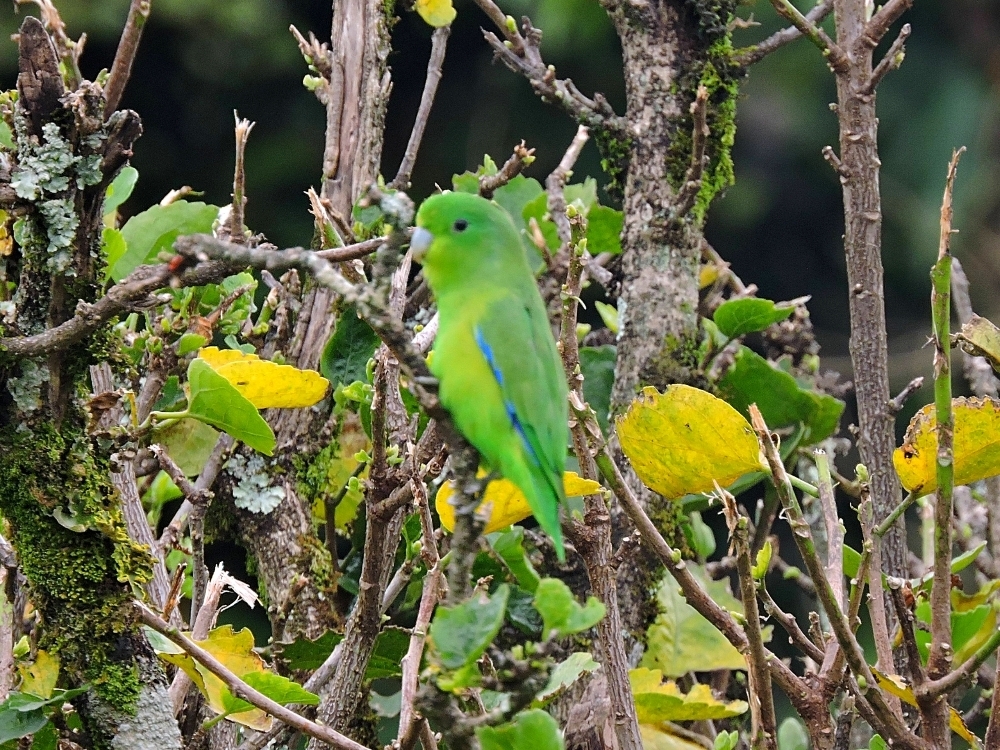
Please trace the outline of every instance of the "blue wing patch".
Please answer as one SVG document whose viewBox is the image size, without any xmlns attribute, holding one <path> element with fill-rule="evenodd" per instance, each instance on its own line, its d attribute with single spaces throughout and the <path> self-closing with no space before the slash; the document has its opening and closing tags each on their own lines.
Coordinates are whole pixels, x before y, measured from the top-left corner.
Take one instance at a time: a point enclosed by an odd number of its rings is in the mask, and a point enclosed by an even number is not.
<svg viewBox="0 0 1000 750">
<path fill-rule="evenodd" d="M 540 465 L 539 459 L 529 441 L 522 425 L 516 413 L 516 409 L 511 401 L 505 398 L 504 403 L 507 414 L 527 453 L 535 465 Z M 477 325 L 474 329 L 475 340 L 502 391 L 504 382 L 503 375 L 496 361 L 491 348 L 485 339 L 480 328 Z"/>
</svg>

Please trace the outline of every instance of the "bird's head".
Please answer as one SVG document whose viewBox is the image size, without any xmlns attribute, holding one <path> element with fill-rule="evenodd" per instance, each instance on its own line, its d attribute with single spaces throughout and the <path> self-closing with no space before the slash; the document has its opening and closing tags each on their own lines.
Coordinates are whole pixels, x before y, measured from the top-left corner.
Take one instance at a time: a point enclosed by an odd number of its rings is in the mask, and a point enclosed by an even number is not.
<svg viewBox="0 0 1000 750">
<path fill-rule="evenodd" d="M 430 197 L 421 205 L 416 218 L 417 227 L 412 236 L 410 244 L 414 259 L 423 264 L 424 274 L 432 288 L 436 290 L 449 280 L 468 281 L 490 273 L 492 266 L 510 259 L 511 255 L 523 258 L 524 250 L 519 236 L 506 212 L 498 206 L 480 196 L 466 193 L 450 192 Z"/>
</svg>

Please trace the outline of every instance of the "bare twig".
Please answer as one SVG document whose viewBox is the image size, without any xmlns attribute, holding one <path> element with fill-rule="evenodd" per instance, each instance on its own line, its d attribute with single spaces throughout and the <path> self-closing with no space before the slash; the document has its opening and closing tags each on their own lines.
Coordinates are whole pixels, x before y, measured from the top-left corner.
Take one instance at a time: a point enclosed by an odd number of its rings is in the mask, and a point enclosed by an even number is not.
<svg viewBox="0 0 1000 750">
<path fill-rule="evenodd" d="M 368 750 L 364 746 L 357 743 L 340 733 L 328 727 L 309 720 L 282 706 L 248 685 L 234 674 L 210 653 L 185 636 L 178 630 L 172 627 L 143 605 L 137 602 L 136 606 L 143 622 L 175 643 L 223 682 L 233 695 L 244 700 L 295 729 L 341 750 Z"/>
<path fill-rule="evenodd" d="M 735 59 L 740 65 L 747 67 L 761 60 L 769 54 L 802 37 L 804 33 L 794 25 L 776 32 L 760 43 L 739 51 L 734 55 Z M 805 16 L 806 20 L 813 24 L 819 24 L 829 15 L 833 8 L 833 0 L 820 0 Z"/>
<path fill-rule="evenodd" d="M 246 202 L 245 189 L 245 153 L 247 141 L 255 123 L 248 120 L 239 118 L 238 114 L 234 110 L 235 126 L 235 162 L 229 234 L 233 242 L 245 243 L 244 228 L 244 219 Z"/>
<path fill-rule="evenodd" d="M 787 633 L 792 644 L 798 648 L 807 656 L 818 664 L 822 663 L 824 659 L 824 653 L 801 629 L 796 620 L 792 615 L 781 610 L 766 588 L 762 585 L 758 593 L 769 617 L 778 622 Z"/>
<path fill-rule="evenodd" d="M 157 545 L 163 555 L 177 542 L 187 525 L 190 516 L 200 503 L 207 502 L 211 497 L 210 489 L 226 461 L 235 441 L 226 433 L 221 433 L 218 438 L 213 450 L 189 492 L 181 484 L 177 485 L 185 494 L 185 499 L 161 535 Z"/>
<path fill-rule="evenodd" d="M 491 0 L 475 0 L 476 4 L 487 14 L 505 37 L 510 46 L 505 45 L 493 32 L 482 31 L 486 40 L 494 50 L 496 56 L 512 71 L 525 77 L 537 94 L 545 100 L 560 105 L 579 121 L 623 135 L 626 131 L 626 121 L 615 113 L 605 98 L 600 94 L 595 94 L 593 99 L 584 96 L 569 79 L 557 79 L 554 69 L 543 63 L 540 51 L 541 32 L 532 25 L 527 17 L 522 17 L 522 31 L 508 24 L 506 14 Z"/>
<path fill-rule="evenodd" d="M 512 154 L 494 175 L 484 175 L 479 178 L 479 194 L 485 198 L 492 199 L 494 192 L 499 188 L 507 184 L 512 180 L 533 162 L 535 150 L 527 148 L 524 141 L 515 146 Z"/>
<path fill-rule="evenodd" d="M 116 54 L 105 87 L 105 121 L 117 110 L 126 85 L 129 80 L 143 30 L 151 11 L 152 0 L 131 0 L 128 14 Z"/>
<path fill-rule="evenodd" d="M 441 77 L 448 39 L 451 30 L 449 25 L 436 28 L 432 36 L 432 47 L 423 90 L 415 121 L 401 162 L 397 174 L 388 187 L 394 189 L 409 189 L 410 180 L 420 146 Z"/>
<path fill-rule="evenodd" d="M 690 165 L 685 176 L 685 181 L 678 194 L 676 202 L 676 214 L 680 217 L 685 216 L 692 208 L 701 189 L 702 174 L 706 165 L 706 143 L 711 133 L 707 124 L 707 109 L 708 91 L 705 86 L 699 85 L 695 99 L 692 103 L 690 109 L 693 121 L 691 158 Z"/>
<path fill-rule="evenodd" d="M 771 3 L 779 14 L 788 20 L 798 30 L 823 52 L 833 70 L 838 73 L 845 73 L 851 63 L 845 51 L 838 46 L 815 21 L 802 14 L 790 0 L 771 0 Z"/>
<path fill-rule="evenodd" d="M 888 407 L 892 414 L 898 414 L 912 395 L 923 386 L 924 379 L 921 375 L 911 380 L 904 389 L 889 402 Z"/>
<path fill-rule="evenodd" d="M 912 6 L 914 0 L 888 0 L 870 20 L 864 30 L 863 35 L 859 38 L 859 42 L 875 48 L 888 31 L 894 22 L 899 19 L 902 14 Z"/>
<path fill-rule="evenodd" d="M 903 25 L 895 41 L 873 71 L 868 85 L 865 89 L 866 94 L 874 93 L 881 81 L 890 71 L 898 69 L 902 64 L 905 54 L 905 43 L 912 31 L 909 23 Z"/>
<path fill-rule="evenodd" d="M 740 595 L 744 608 L 745 626 L 744 630 L 748 643 L 747 660 L 752 717 L 751 746 L 765 750 L 777 750 L 777 724 L 766 650 L 764 646 L 757 603 L 757 583 L 754 577 L 748 530 L 749 520 L 739 510 L 734 496 L 724 490 L 716 483 L 716 495 L 722 498 L 723 508 L 736 556 Z"/>
</svg>

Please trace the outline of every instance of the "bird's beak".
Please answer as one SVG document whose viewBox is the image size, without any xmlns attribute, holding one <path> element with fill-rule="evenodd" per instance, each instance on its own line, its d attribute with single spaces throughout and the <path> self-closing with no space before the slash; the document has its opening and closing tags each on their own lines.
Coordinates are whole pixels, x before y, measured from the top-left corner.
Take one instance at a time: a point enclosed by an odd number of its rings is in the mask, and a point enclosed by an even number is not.
<svg viewBox="0 0 1000 750">
<path fill-rule="evenodd" d="M 434 237 L 430 231 L 422 227 L 416 227 L 409 241 L 413 259 L 418 262 L 422 261 L 433 241 Z"/>
</svg>

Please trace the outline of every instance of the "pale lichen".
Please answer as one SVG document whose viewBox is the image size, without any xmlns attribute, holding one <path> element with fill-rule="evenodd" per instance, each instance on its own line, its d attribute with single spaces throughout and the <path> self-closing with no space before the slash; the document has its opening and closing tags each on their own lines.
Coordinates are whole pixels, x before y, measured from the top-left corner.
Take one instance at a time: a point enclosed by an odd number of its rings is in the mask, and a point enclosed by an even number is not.
<svg viewBox="0 0 1000 750">
<path fill-rule="evenodd" d="M 285 498 L 286 492 L 283 486 L 271 485 L 263 457 L 258 454 L 254 454 L 247 458 L 239 454 L 232 457 L 228 464 L 228 470 L 235 477 L 239 477 L 239 482 L 233 489 L 233 499 L 236 506 L 254 513 L 267 514 L 276 508 Z"/>
<path fill-rule="evenodd" d="M 31 360 L 23 360 L 20 364 L 21 375 L 8 380 L 7 387 L 19 412 L 26 414 L 38 409 L 42 406 L 41 390 L 44 383 L 48 381 L 50 376 L 48 367 L 38 364 Z"/>
</svg>

